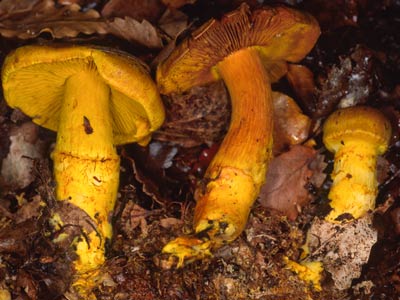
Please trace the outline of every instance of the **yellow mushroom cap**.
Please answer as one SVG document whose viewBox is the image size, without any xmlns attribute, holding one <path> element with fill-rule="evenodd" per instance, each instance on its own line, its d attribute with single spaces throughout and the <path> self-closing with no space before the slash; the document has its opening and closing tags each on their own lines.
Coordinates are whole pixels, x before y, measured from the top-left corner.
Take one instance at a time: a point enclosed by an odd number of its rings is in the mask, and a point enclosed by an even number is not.
<svg viewBox="0 0 400 300">
<path fill-rule="evenodd" d="M 391 124 L 381 112 L 373 108 L 365 106 L 356 106 L 338 110 L 331 114 L 325 122 L 323 129 L 323 141 L 328 150 L 332 152 L 337 152 L 340 147 L 346 144 L 346 142 L 360 140 L 369 141 L 372 145 L 376 145 L 377 153 L 378 155 L 382 154 L 386 151 L 391 135 Z"/>
<path fill-rule="evenodd" d="M 57 131 L 60 113 L 64 92 L 64 86 L 67 79 L 76 73 L 81 71 L 89 65 L 94 66 L 102 79 L 110 89 L 110 109 L 112 120 L 115 145 L 139 141 L 145 139 L 149 134 L 160 126 L 164 119 L 164 109 L 155 84 L 149 75 L 145 66 L 137 59 L 124 53 L 99 48 L 80 46 L 53 47 L 47 46 L 31 45 L 18 48 L 6 58 L 2 71 L 2 80 L 5 99 L 11 107 L 19 109 L 32 118 L 34 122 L 53 131 Z"/>
<path fill-rule="evenodd" d="M 182 92 L 194 86 L 209 83 L 219 79 L 219 75 L 215 68 L 217 64 L 229 55 L 244 48 L 252 48 L 257 49 L 270 77 L 271 81 L 277 81 L 286 71 L 286 61 L 297 62 L 303 58 L 313 47 L 320 33 L 319 25 L 311 15 L 296 10 L 281 6 L 272 8 L 266 7 L 251 12 L 247 5 L 243 4 L 239 9 L 226 15 L 220 20 L 213 19 L 194 32 L 191 37 L 183 41 L 157 69 L 157 81 L 161 93 L 168 94 L 172 92 Z"/>
</svg>

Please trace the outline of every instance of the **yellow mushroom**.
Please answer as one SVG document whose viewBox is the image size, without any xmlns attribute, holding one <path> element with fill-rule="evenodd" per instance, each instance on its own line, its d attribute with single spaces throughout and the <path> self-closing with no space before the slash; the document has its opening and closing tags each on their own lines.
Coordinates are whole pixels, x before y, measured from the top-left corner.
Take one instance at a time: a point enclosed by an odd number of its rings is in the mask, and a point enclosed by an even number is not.
<svg viewBox="0 0 400 300">
<path fill-rule="evenodd" d="M 232 110 L 230 126 L 218 152 L 208 167 L 204 179 L 204 184 L 198 187 L 196 193 L 197 202 L 194 219 L 194 227 L 195 235 L 179 237 L 165 246 L 163 252 L 168 253 L 172 265 L 174 257 L 178 258 L 178 267 L 211 254 L 211 250 L 235 239 L 244 229 L 252 205 L 258 195 L 265 178 L 267 168 L 271 155 L 273 122 L 272 109 L 271 84 L 282 76 L 286 71 L 286 61 L 296 62 L 302 59 L 313 47 L 320 33 L 319 27 L 313 16 L 285 7 L 265 7 L 251 12 L 247 5 L 242 5 L 239 9 L 228 14 L 220 20 L 211 20 L 200 28 L 174 50 L 167 59 L 160 64 L 157 71 L 157 81 L 160 91 L 165 94 L 182 92 L 196 85 L 201 85 L 222 79 L 228 88 L 231 98 Z"/>
<path fill-rule="evenodd" d="M 382 113 L 377 110 L 370 107 L 362 106 L 357 106 L 338 110 L 328 117 L 323 128 L 323 141 L 327 149 L 335 154 L 334 161 L 334 167 L 331 177 L 333 181 L 328 197 L 331 200 L 330 205 L 332 209 L 325 219 L 332 222 L 338 222 L 353 218 L 357 219 L 363 216 L 370 210 L 374 210 L 378 185 L 376 171 L 377 156 L 382 154 L 386 151 L 391 135 L 391 127 L 390 123 Z"/>
<path fill-rule="evenodd" d="M 57 132 L 56 146 L 52 154 L 57 200 L 66 202 L 83 210 L 90 218 L 90 226 L 82 228 L 83 234 L 75 243 L 77 258 L 74 264 L 78 276 L 99 267 L 105 260 L 104 254 L 106 241 L 112 237 L 111 217 L 116 199 L 119 180 L 119 157 L 116 151 L 116 145 L 133 142 L 145 144 L 149 141 L 151 133 L 161 125 L 164 119 L 164 110 L 156 87 L 144 66 L 140 61 L 126 54 L 108 51 L 104 49 L 79 46 L 51 47 L 45 46 L 25 46 L 18 49 L 6 57 L 2 71 L 2 80 L 5 99 L 12 108 L 17 108 L 29 115 L 36 124 Z M 59 216 L 55 213 L 52 223 L 68 223 L 68 220 L 58 220 Z"/>
<path fill-rule="evenodd" d="M 323 141 L 327 149 L 334 153 L 334 166 L 331 176 L 333 182 L 328 197 L 330 201 L 331 210 L 324 220 L 315 219 L 311 224 L 303 250 L 304 250 L 300 264 L 286 259 L 287 266 L 298 274 L 304 280 L 312 283 L 317 290 L 321 289 L 322 270 L 330 271 L 336 287 L 343 289 L 349 288 L 352 279 L 359 276 L 362 264 L 367 261 L 371 247 L 376 241 L 376 232 L 372 227 L 372 217 L 368 212 L 374 210 L 378 187 L 376 169 L 377 157 L 386 151 L 391 135 L 391 124 L 382 113 L 374 108 L 363 106 L 356 106 L 337 110 L 325 121 L 323 128 Z M 351 244 L 354 240 L 357 244 L 349 247 L 337 246 L 334 241 L 338 241 L 345 239 L 344 243 Z M 358 256 L 354 259 L 354 251 Z M 328 254 L 334 252 L 334 256 Z M 322 257 L 321 253 L 325 253 Z"/>
</svg>

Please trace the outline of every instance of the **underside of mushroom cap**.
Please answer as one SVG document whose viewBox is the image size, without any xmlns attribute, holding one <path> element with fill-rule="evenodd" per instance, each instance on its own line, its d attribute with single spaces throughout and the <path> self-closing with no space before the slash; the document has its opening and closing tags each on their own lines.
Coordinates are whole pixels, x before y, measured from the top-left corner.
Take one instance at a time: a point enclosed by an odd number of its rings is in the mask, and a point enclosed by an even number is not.
<svg viewBox="0 0 400 300">
<path fill-rule="evenodd" d="M 347 141 L 351 140 L 355 141 L 360 140 L 368 141 L 372 144 L 375 144 L 379 155 L 385 152 L 391 137 L 391 125 L 387 118 L 379 111 L 373 108 L 365 106 L 356 106 L 338 110 L 328 117 L 324 124 L 323 131 L 323 141 L 328 150 L 335 153 L 341 146 L 345 145 Z"/>
<path fill-rule="evenodd" d="M 194 32 L 191 37 L 183 41 L 157 69 L 157 80 L 161 93 L 168 94 L 172 92 L 182 92 L 194 86 L 209 83 L 219 79 L 219 75 L 215 68 L 217 64 L 230 54 L 245 48 L 256 48 L 273 82 L 283 75 L 282 68 L 286 67 L 286 61 L 297 62 L 303 58 L 313 47 L 320 33 L 319 25 L 311 15 L 283 6 L 273 7 L 265 7 L 251 12 L 247 4 L 242 4 L 239 9 L 226 15 L 220 20 L 213 19 Z"/>
<path fill-rule="evenodd" d="M 3 87 L 5 99 L 11 107 L 19 109 L 31 117 L 34 122 L 48 129 L 57 131 L 59 118 L 64 92 L 65 81 L 71 76 L 87 68 L 95 68 L 102 79 L 110 88 L 110 110 L 113 122 L 114 144 L 122 144 L 137 141 L 147 137 L 150 133 L 159 127 L 164 119 L 164 110 L 156 87 L 143 64 L 137 59 L 129 55 L 104 49 L 81 46 L 59 46 L 55 47 L 34 45 L 19 48 L 7 57 L 3 65 L 2 76 Z"/>
</svg>

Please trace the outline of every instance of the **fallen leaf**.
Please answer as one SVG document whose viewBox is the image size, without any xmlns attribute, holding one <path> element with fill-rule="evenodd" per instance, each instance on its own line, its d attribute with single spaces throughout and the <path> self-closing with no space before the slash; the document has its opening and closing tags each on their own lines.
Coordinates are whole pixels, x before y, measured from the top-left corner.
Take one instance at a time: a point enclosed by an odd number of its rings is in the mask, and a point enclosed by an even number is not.
<svg viewBox="0 0 400 300">
<path fill-rule="evenodd" d="M 123 220 L 126 220 L 126 222 L 123 222 L 123 231 L 129 236 L 133 236 L 133 231 L 140 225 L 141 232 L 143 237 L 146 237 L 148 233 L 148 228 L 146 218 L 148 216 L 149 212 L 132 201 L 127 203 L 127 204 L 121 216 Z"/>
<path fill-rule="evenodd" d="M 139 0 L 109 0 L 104 6 L 101 12 L 101 15 L 106 18 L 119 17 L 121 18 L 128 17 L 135 19 L 139 21 L 146 20 L 150 22 L 156 22 L 164 11 L 165 7 L 160 0 L 145 0 L 147 1 Z"/>
<path fill-rule="evenodd" d="M 272 92 L 273 99 L 274 113 L 273 151 L 275 155 L 287 150 L 289 146 L 299 144 L 303 142 L 308 138 L 311 124 L 310 118 L 303 114 L 300 108 L 292 98 L 282 93 L 276 92 Z"/>
<path fill-rule="evenodd" d="M 325 270 L 331 274 L 335 287 L 340 290 L 348 289 L 351 285 L 353 279 L 360 277 L 362 266 L 367 263 L 372 247 L 376 242 L 378 238 L 377 231 L 372 224 L 372 215 L 368 214 L 362 218 L 342 224 L 333 223 L 315 218 L 307 234 L 307 241 L 306 245 L 309 250 L 309 255 L 306 260 L 309 261 L 322 261 Z"/>
<path fill-rule="evenodd" d="M 29 13 L 39 2 L 42 2 L 42 0 L 21 0 L 17 1 L 13 0 L 2 0 L 4 1 L 0 1 L 0 19 L 10 18 L 10 16 L 22 16 Z"/>
<path fill-rule="evenodd" d="M 0 19 L 0 34 L 5 37 L 17 37 L 23 39 L 30 39 L 36 37 L 43 32 L 49 32 L 54 38 L 73 37 L 81 33 L 87 34 L 98 33 L 103 34 L 107 33 L 104 25 L 100 25 L 92 21 L 100 19 L 100 15 L 96 10 L 90 9 L 84 12 L 81 11 L 81 7 L 77 4 L 73 4 L 69 6 L 56 7 L 54 1 L 50 0 L 36 1 L 34 6 L 25 9 L 22 13 L 11 6 L 7 7 L 8 11 Z"/>
<path fill-rule="evenodd" d="M 311 199 L 309 192 L 306 187 L 309 180 L 313 173 L 309 166 L 312 161 L 316 159 L 317 155 L 317 151 L 311 148 L 299 145 L 295 145 L 288 151 L 272 159 L 269 166 L 266 178 L 266 182 L 261 189 L 260 195 L 258 200 L 262 206 L 275 210 L 285 215 L 291 220 L 295 220 L 302 206 L 306 205 Z"/>
<path fill-rule="evenodd" d="M 161 17 L 158 22 L 158 26 L 173 40 L 175 40 L 180 33 L 181 33 L 188 28 L 188 16 L 182 12 L 178 10 L 173 10 L 167 9 Z"/>
<path fill-rule="evenodd" d="M 145 46 L 149 48 L 162 48 L 163 45 L 161 37 L 158 33 L 157 30 L 151 23 L 144 19 L 140 22 L 134 19 L 129 17 L 122 18 L 115 18 L 112 22 L 108 22 L 104 23 L 105 29 L 108 33 L 113 34 L 124 39 L 131 42 L 140 44 Z"/>
<path fill-rule="evenodd" d="M 0 18 L 0 34 L 6 38 L 16 37 L 22 39 L 31 39 L 36 37 L 45 32 L 50 34 L 54 38 L 58 39 L 65 38 L 72 38 L 82 33 L 87 35 L 98 34 L 103 35 L 108 34 L 112 34 L 126 40 L 151 48 L 162 48 L 162 40 L 155 27 L 145 20 L 140 22 L 129 17 L 121 18 L 116 18 L 112 20 L 103 19 L 97 11 L 93 9 L 82 11 L 78 4 L 72 4 L 68 6 L 57 7 L 53 0 L 44 0 L 31 7 L 31 11 L 24 10 L 24 19 L 15 11 L 9 11 Z"/>
<path fill-rule="evenodd" d="M 189 4 L 193 4 L 197 1 L 195 0 L 162 0 L 162 2 L 166 5 L 171 8 L 179 8 L 185 5 Z"/>
</svg>

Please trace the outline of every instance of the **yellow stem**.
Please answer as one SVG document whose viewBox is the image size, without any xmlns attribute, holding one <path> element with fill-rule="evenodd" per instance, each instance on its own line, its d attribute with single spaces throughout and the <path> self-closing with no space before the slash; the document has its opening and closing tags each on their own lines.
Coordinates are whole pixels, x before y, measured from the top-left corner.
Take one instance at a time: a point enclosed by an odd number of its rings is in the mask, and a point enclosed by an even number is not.
<svg viewBox="0 0 400 300">
<path fill-rule="evenodd" d="M 218 64 L 217 69 L 225 83 L 230 93 L 232 108 L 230 127 L 216 155 L 209 166 L 205 175 L 206 187 L 204 193 L 199 197 L 195 212 L 194 225 L 196 233 L 213 227 L 208 233 L 210 238 L 215 240 L 215 245 L 235 239 L 244 229 L 251 207 L 258 195 L 260 188 L 264 181 L 269 160 L 271 155 L 273 120 L 272 111 L 272 99 L 269 78 L 259 57 L 256 50 L 248 48 L 233 53 Z"/>
<path fill-rule="evenodd" d="M 111 238 L 112 232 L 110 220 L 116 199 L 119 180 L 119 158 L 113 145 L 112 126 L 110 117 L 109 98 L 110 90 L 98 75 L 94 67 L 89 64 L 88 68 L 66 80 L 64 100 L 61 111 L 56 146 L 52 156 L 54 163 L 54 173 L 57 184 L 56 191 L 57 200 L 67 201 L 79 207 L 87 213 L 94 225 L 94 230 L 83 232 L 89 240 L 89 244 L 83 236 L 76 244 L 78 258 L 75 263 L 75 267 L 78 273 L 83 273 L 96 268 L 104 262 L 104 248 L 106 239 Z"/>
<path fill-rule="evenodd" d="M 352 141 L 347 141 L 335 154 L 334 165 L 334 169 L 331 175 L 333 182 L 328 197 L 331 201 L 332 210 L 325 219 L 332 222 L 341 221 L 340 215 L 345 220 L 350 215 L 355 218 L 361 217 L 369 210 L 374 209 L 378 183 L 377 184 L 376 173 L 377 151 L 376 147 L 369 142 L 359 139 Z"/>
</svg>

